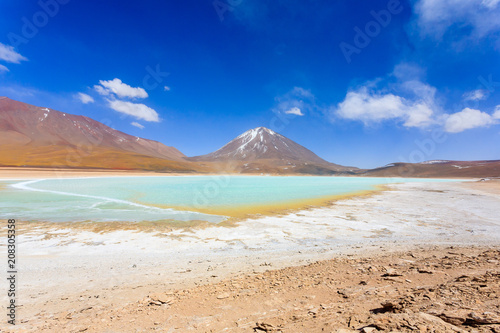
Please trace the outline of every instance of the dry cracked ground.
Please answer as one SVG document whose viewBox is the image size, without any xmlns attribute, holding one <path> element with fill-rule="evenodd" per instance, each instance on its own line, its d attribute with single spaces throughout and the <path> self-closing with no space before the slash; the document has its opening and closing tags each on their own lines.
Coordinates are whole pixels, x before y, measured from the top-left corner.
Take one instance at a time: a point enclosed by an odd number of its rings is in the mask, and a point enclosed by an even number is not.
<svg viewBox="0 0 500 333">
<path fill-rule="evenodd" d="M 132 303 L 103 306 L 90 306 L 86 299 L 99 297 L 99 291 L 80 295 L 82 306 L 57 313 L 47 313 L 42 310 L 33 318 L 26 318 L 17 331 L 42 332 L 307 332 L 500 332 L 500 248 L 460 247 L 442 247 L 364 256 L 345 256 L 304 266 L 293 267 L 277 270 L 240 275 L 216 284 L 203 285 L 187 290 L 156 290 Z"/>
</svg>

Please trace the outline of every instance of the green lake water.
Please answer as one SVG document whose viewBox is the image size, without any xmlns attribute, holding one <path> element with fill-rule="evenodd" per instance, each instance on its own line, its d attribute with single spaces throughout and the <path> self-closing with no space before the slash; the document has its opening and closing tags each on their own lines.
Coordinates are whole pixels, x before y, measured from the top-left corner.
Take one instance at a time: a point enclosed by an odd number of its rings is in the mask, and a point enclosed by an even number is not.
<svg viewBox="0 0 500 333">
<path fill-rule="evenodd" d="M 434 179 L 377 178 L 355 177 L 316 177 L 228 176 L 171 176 L 47 179 L 19 181 L 0 181 L 0 215 L 4 218 L 15 218 L 19 220 L 61 222 L 71 222 L 92 221 L 96 222 L 115 221 L 128 221 L 132 222 L 169 220 L 182 221 L 200 220 L 216 223 L 223 221 L 226 217 L 195 212 L 209 208 L 215 208 L 280 204 L 300 200 L 304 200 L 374 189 L 376 185 L 405 182 L 442 182 L 454 180 Z M 173 209 L 164 207 L 182 207 L 182 209 Z"/>
</svg>

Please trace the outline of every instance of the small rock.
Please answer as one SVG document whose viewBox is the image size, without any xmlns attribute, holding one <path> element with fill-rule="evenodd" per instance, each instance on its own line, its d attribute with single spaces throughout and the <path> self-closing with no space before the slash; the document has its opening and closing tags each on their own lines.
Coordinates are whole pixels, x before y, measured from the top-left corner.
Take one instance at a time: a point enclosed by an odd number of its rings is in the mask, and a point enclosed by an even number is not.
<svg viewBox="0 0 500 333">
<path fill-rule="evenodd" d="M 491 312 L 486 312 L 481 315 L 480 315 L 473 312 L 468 315 L 468 321 L 476 324 L 489 325 L 496 324 L 500 324 L 500 317 Z"/>
<path fill-rule="evenodd" d="M 271 332 L 275 330 L 275 329 L 274 325 L 268 323 L 262 322 L 257 322 L 256 325 L 255 329 L 261 330 L 265 332 Z"/>
<path fill-rule="evenodd" d="M 389 267 L 385 267 L 386 273 L 381 276 L 386 277 L 393 277 L 402 276 L 402 274 L 401 274 L 394 269 Z"/>
<path fill-rule="evenodd" d="M 155 294 L 150 294 L 149 297 L 153 301 L 160 302 L 162 304 L 172 304 L 174 301 L 174 299 L 165 293 L 153 293 Z"/>
<path fill-rule="evenodd" d="M 228 293 L 221 293 L 223 294 L 219 294 L 217 297 L 217 299 L 225 299 L 230 297 L 230 294 Z"/>
<path fill-rule="evenodd" d="M 365 327 L 361 329 L 361 332 L 364 333 L 372 333 L 379 330 L 375 329 L 377 328 L 371 327 Z"/>
<path fill-rule="evenodd" d="M 460 311 L 456 310 L 458 311 L 447 311 L 439 313 L 430 312 L 429 314 L 440 318 L 444 321 L 453 325 L 454 325 L 458 326 L 463 324 L 467 319 L 467 314 L 464 310 Z"/>
<path fill-rule="evenodd" d="M 398 306 L 398 304 L 391 301 L 384 301 L 386 302 L 382 302 L 381 304 L 384 309 L 388 311 L 391 311 L 397 308 Z"/>
<path fill-rule="evenodd" d="M 403 280 L 399 278 L 395 277 L 385 277 L 384 280 L 387 281 L 395 282 L 399 283 L 403 283 Z"/>
</svg>

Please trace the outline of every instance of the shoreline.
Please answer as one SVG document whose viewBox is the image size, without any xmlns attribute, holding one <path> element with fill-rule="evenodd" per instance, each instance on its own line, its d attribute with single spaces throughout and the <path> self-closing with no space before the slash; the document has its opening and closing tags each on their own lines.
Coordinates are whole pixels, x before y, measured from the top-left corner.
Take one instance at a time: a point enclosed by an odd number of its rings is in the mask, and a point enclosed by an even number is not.
<svg viewBox="0 0 500 333">
<path fill-rule="evenodd" d="M 5 167 L 0 167 L 0 180 L 27 180 L 38 179 L 69 178 L 107 177 L 147 176 L 160 176 L 165 175 L 180 176 L 192 175 L 188 173 L 162 173 L 150 171 L 121 170 L 101 169 L 71 169 L 63 168 L 65 169 L 53 168 L 39 168 Z"/>
<path fill-rule="evenodd" d="M 300 211 L 324 207 L 331 205 L 337 201 L 352 198 L 370 196 L 382 191 L 390 190 L 388 185 L 397 184 L 400 178 L 393 177 L 389 178 L 383 177 L 361 177 L 357 176 L 353 178 L 362 178 L 385 179 L 387 183 L 371 185 L 372 189 L 361 190 L 312 198 L 292 199 L 271 204 L 258 204 L 242 205 L 235 207 L 217 207 L 203 208 L 187 206 L 152 204 L 135 200 L 130 202 L 137 204 L 166 209 L 172 209 L 178 211 L 193 212 L 228 217 L 217 224 L 228 226 L 244 220 L 264 216 L 280 216 Z M 29 170 L 14 168 L 9 171 L 0 168 L 0 181 L 8 182 L 12 181 L 56 179 L 83 179 L 145 177 L 208 177 L 215 176 L 248 177 L 263 177 L 258 175 L 236 174 L 168 174 L 149 172 L 131 172 L 111 171 L 107 172 L 99 171 L 68 171 L 62 172 L 38 169 Z M 174 228 L 192 225 L 203 225 L 206 221 L 198 221 L 180 222 L 175 220 L 171 222 L 163 221 L 167 225 Z M 460 182 L 475 181 L 475 178 L 458 179 L 452 178 L 425 178 L 431 182 L 435 180 L 446 180 Z M 157 224 L 153 221 L 146 220 L 140 222 L 116 221 L 112 223 L 135 224 Z M 319 176 L 307 175 L 306 177 L 345 177 L 343 176 Z M 284 175 L 288 177 L 304 177 L 301 175 Z M 74 222 L 84 224 L 88 222 Z M 98 223 L 108 223 L 106 222 L 94 222 Z M 391 183 L 391 179 L 395 180 Z"/>
<path fill-rule="evenodd" d="M 226 175 L 235 176 L 246 176 L 250 177 L 261 176 L 292 177 L 351 177 L 395 179 L 406 178 L 413 178 L 400 176 L 396 177 L 376 176 L 350 175 L 340 175 L 342 176 L 330 175 L 298 174 L 281 174 L 267 173 L 263 174 L 249 173 L 207 173 L 187 172 L 183 173 L 136 170 L 97 169 L 83 169 L 27 167 L 10 167 L 0 166 L 0 180 L 22 180 L 64 178 L 80 178 L 115 177 L 156 176 L 187 176 L 222 176 Z M 458 181 L 465 180 L 479 180 L 479 177 L 413 177 L 416 179 L 454 179 Z"/>
</svg>

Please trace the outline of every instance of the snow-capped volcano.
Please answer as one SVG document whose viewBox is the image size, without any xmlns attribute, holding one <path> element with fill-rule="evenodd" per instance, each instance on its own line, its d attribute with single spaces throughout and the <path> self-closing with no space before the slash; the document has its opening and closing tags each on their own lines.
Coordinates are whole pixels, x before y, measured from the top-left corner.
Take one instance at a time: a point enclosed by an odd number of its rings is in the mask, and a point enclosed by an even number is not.
<svg viewBox="0 0 500 333">
<path fill-rule="evenodd" d="M 277 133 L 265 127 L 260 127 L 246 131 L 218 150 L 212 153 L 198 157 L 199 160 L 232 160 L 251 161 L 259 159 L 283 159 L 297 161 L 303 161 L 322 164 L 328 162 L 322 159 L 308 149 Z"/>
<path fill-rule="evenodd" d="M 274 172 L 278 169 L 285 172 L 324 173 L 352 170 L 357 168 L 345 167 L 327 162 L 308 149 L 276 132 L 264 127 L 259 127 L 247 131 L 237 137 L 216 151 L 209 154 L 195 157 L 189 159 L 195 161 L 207 161 L 214 162 L 233 161 L 248 162 L 243 165 L 242 172 L 258 172 L 266 170 Z"/>
</svg>

